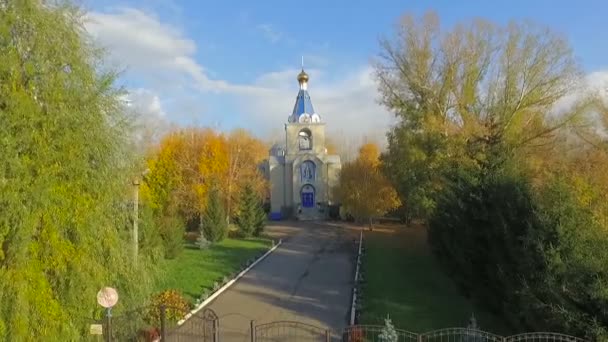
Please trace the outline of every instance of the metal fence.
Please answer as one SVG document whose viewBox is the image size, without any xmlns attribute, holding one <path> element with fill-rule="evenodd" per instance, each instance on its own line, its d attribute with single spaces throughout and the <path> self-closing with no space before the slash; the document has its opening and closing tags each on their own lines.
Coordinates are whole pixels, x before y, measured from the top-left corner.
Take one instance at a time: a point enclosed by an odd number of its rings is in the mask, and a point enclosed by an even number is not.
<svg viewBox="0 0 608 342">
<path fill-rule="evenodd" d="M 502 336 L 480 330 L 464 328 L 449 328 L 431 331 L 419 334 L 399 329 L 394 329 L 390 332 L 384 326 L 370 325 L 358 325 L 346 328 L 342 337 L 342 341 L 347 342 L 456 342 L 587 342 L 586 340 L 572 336 L 557 333 L 547 332 L 533 332 L 509 336 Z"/>
<path fill-rule="evenodd" d="M 449 328 L 420 333 L 416 333 L 400 329 L 390 328 L 380 325 L 352 325 L 341 331 L 332 331 L 326 328 L 295 321 L 282 321 L 260 324 L 252 320 L 249 327 L 222 327 L 219 318 L 213 310 L 205 309 L 193 314 L 183 313 L 178 308 L 160 307 L 147 307 L 120 314 L 104 321 L 104 341 L 165 341 L 178 342 L 191 341 L 214 342 L 244 341 L 251 342 L 317 342 L 341 341 L 346 342 L 588 342 L 583 339 L 558 333 L 546 332 L 534 332 L 508 336 L 502 336 L 488 332 L 467 328 Z M 179 322 L 178 318 L 187 317 Z"/>
</svg>

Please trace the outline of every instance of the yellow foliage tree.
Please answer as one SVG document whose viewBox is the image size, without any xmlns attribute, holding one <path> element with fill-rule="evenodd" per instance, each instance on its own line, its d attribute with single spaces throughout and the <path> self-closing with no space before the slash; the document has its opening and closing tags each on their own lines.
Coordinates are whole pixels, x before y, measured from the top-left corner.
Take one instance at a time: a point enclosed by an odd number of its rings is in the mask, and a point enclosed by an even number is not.
<svg viewBox="0 0 608 342">
<path fill-rule="evenodd" d="M 221 193 L 225 193 L 226 187 L 227 172 L 229 165 L 228 147 L 226 138 L 222 134 L 212 133 L 207 136 L 203 141 L 201 150 L 198 156 L 198 176 L 201 181 L 195 186 L 198 197 L 199 211 L 204 211 L 207 205 L 207 200 L 209 191 L 214 184 L 219 188 Z"/>
<path fill-rule="evenodd" d="M 373 217 L 383 216 L 389 211 L 396 208 L 401 204 L 397 193 L 388 180 L 382 173 L 380 169 L 379 150 L 378 146 L 372 143 L 367 143 L 360 148 L 358 158 L 352 162 L 346 163 L 342 168 L 339 184 L 335 190 L 335 194 L 346 211 L 359 221 L 364 220 L 369 220 L 371 230 Z"/>
<path fill-rule="evenodd" d="M 175 190 L 181 186 L 181 172 L 180 167 L 177 162 L 177 155 L 183 148 L 183 142 L 177 134 L 169 134 L 161 140 L 155 158 L 150 158 L 147 163 L 149 171 L 146 177 L 146 181 L 142 184 L 141 191 L 142 197 L 153 209 L 161 209 L 166 207 L 170 202 L 174 200 Z"/>
<path fill-rule="evenodd" d="M 234 203 L 239 200 L 239 195 L 246 183 L 250 183 L 256 192 L 262 196 L 267 188 L 267 183 L 263 176 L 258 170 L 258 165 L 263 161 L 267 154 L 268 146 L 258 139 L 254 137 L 244 129 L 236 129 L 230 133 L 227 138 L 228 152 L 228 169 L 225 182 L 227 198 L 226 199 L 226 212 L 229 218 L 234 215 L 235 207 Z"/>
<path fill-rule="evenodd" d="M 331 155 L 335 155 L 339 154 L 339 149 L 338 151 L 337 143 L 330 137 L 326 137 L 325 146 L 327 150 L 327 153 Z"/>
<path fill-rule="evenodd" d="M 226 135 L 207 128 L 188 128 L 173 132 L 162 139 L 158 150 L 148 162 L 149 172 L 143 191 L 155 207 L 175 206 L 184 220 L 191 222 L 200 219 L 200 215 L 205 211 L 209 189 L 213 185 L 217 186 L 227 209 L 227 216 L 234 214 L 235 202 L 246 181 L 251 183 L 259 194 L 263 193 L 267 187 L 264 177 L 258 171 L 258 165 L 264 159 L 267 149 L 265 144 L 244 130 L 238 129 Z"/>
</svg>

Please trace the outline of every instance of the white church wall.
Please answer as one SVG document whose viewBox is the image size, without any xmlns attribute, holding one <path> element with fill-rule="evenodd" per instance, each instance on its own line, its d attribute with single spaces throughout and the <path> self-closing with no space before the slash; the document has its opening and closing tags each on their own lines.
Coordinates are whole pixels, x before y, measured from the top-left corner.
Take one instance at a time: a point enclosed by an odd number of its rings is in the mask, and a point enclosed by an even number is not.
<svg viewBox="0 0 608 342">
<path fill-rule="evenodd" d="M 271 205 L 271 212 L 274 213 L 280 212 L 283 204 L 283 183 L 284 185 L 283 176 L 283 165 L 279 164 L 270 164 L 270 183 Z"/>
</svg>

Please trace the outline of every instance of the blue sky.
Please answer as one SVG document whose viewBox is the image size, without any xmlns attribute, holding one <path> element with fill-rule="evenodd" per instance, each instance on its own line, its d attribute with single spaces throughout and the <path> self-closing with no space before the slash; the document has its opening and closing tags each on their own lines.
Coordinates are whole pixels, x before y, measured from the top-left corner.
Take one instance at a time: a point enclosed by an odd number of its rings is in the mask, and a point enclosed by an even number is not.
<svg viewBox="0 0 608 342">
<path fill-rule="evenodd" d="M 112 61 L 125 70 L 119 83 L 134 91 L 133 99 L 151 118 L 181 124 L 214 125 L 222 129 L 244 126 L 264 135 L 277 135 L 292 108 L 297 90 L 296 76 L 302 54 L 311 78 L 309 89 L 315 108 L 328 123 L 329 129 L 348 136 L 381 135 L 392 120 L 390 114 L 376 104 L 375 86 L 369 75 L 370 71 L 369 60 L 379 51 L 378 38 L 392 33 L 399 16 L 407 12 L 419 14 L 431 9 L 439 13 L 443 27 L 475 17 L 483 17 L 501 23 L 514 19 L 530 19 L 549 26 L 567 36 L 586 72 L 590 74 L 608 71 L 608 49 L 604 38 L 608 32 L 608 1 L 549 1 L 543 0 L 515 1 L 399 1 L 391 0 L 361 1 L 277 1 L 255 1 L 133 0 L 84 0 L 95 23 L 87 27 L 110 52 Z"/>
</svg>

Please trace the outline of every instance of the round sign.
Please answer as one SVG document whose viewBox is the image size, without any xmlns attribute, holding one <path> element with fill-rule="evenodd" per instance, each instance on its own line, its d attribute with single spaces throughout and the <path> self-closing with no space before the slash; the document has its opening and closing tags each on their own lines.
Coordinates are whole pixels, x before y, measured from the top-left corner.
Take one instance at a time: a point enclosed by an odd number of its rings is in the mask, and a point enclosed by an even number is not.
<svg viewBox="0 0 608 342">
<path fill-rule="evenodd" d="M 118 295 L 117 291 L 113 288 L 109 287 L 105 287 L 99 291 L 97 295 L 97 301 L 102 307 L 106 308 L 110 308 L 114 306 L 117 302 L 118 300 Z"/>
</svg>

